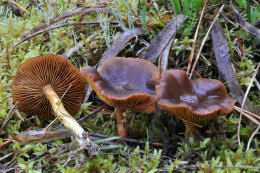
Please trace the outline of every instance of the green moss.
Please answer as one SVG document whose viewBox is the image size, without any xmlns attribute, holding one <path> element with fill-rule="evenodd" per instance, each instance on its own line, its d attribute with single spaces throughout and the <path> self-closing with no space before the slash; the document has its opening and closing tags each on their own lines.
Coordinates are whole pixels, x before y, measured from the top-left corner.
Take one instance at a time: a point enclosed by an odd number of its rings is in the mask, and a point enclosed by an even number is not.
<svg viewBox="0 0 260 173">
<path fill-rule="evenodd" d="M 248 121 L 242 121 L 241 132 L 242 147 L 238 145 L 237 136 L 237 130 L 238 118 L 233 114 L 210 121 L 203 122 L 203 133 L 199 140 L 189 138 L 187 142 L 184 138 L 184 124 L 164 111 L 159 117 L 155 114 L 139 114 L 129 116 L 129 133 L 129 137 L 146 141 L 156 141 L 164 144 L 164 151 L 149 145 L 141 145 L 130 143 L 123 143 L 121 148 L 103 152 L 95 158 L 84 160 L 80 152 L 68 160 L 70 152 L 76 149 L 70 139 L 58 140 L 44 144 L 22 144 L 16 141 L 1 149 L 0 158 L 13 151 L 17 162 L 13 165 L 18 171 L 31 172 L 155 172 L 163 171 L 176 172 L 257 172 L 256 168 L 228 168 L 224 167 L 245 166 L 260 167 L 260 149 L 257 139 L 253 139 L 249 152 L 245 152 L 245 146 L 255 128 L 255 125 L 249 125 Z M 79 58 L 82 64 L 95 65 L 102 56 L 105 50 L 112 42 L 117 32 L 122 32 L 129 28 L 141 27 L 146 31 L 146 35 L 141 39 L 150 42 L 174 15 L 172 8 L 168 1 L 160 0 L 151 1 L 119 0 L 110 2 L 105 7 L 113 13 L 93 12 L 83 15 L 75 15 L 52 25 L 70 22 L 93 21 L 103 20 L 100 25 L 90 26 L 72 26 L 55 29 L 38 35 L 24 42 L 13 49 L 10 48 L 20 41 L 20 37 L 29 32 L 35 27 L 45 22 L 49 22 L 51 18 L 76 9 L 77 0 L 69 0 L 47 1 L 40 0 L 28 8 L 23 17 L 18 17 L 9 12 L 4 11 L 5 3 L 0 3 L 0 54 L 4 53 L 0 58 L 0 77 L 1 81 L 0 90 L 0 124 L 2 125 L 8 114 L 14 105 L 12 98 L 12 79 L 19 65 L 31 58 L 41 54 L 50 53 L 60 55 L 83 40 L 84 46 L 69 58 L 78 68 L 77 59 Z M 226 26 L 226 31 L 233 64 L 237 72 L 242 89 L 246 88 L 256 66 L 259 51 L 251 42 L 253 38 L 242 29 L 234 27 L 225 21 L 221 19 L 222 24 Z M 168 68 L 186 69 L 195 31 L 199 17 L 199 11 L 201 7 L 201 1 L 189 11 L 191 2 L 187 1 L 186 7 L 180 0 L 182 6 L 189 18 L 175 36 L 175 40 L 171 49 Z M 82 123 L 83 127 L 93 132 L 113 136 L 117 134 L 115 118 L 111 115 L 105 115 L 99 113 L 84 123 Z M 4 143 L 12 135 L 16 135 L 20 132 L 32 127 L 36 129 L 47 126 L 48 122 L 37 119 L 24 122 L 14 115 L 0 135 L 0 144 Z M 205 77 L 219 78 L 218 72 L 215 68 L 215 60 L 212 50 L 212 44 L 210 40 L 205 43 L 203 54 L 207 59 L 199 62 L 197 68 L 199 73 Z M 135 39 L 133 44 L 121 51 L 119 55 L 126 55 L 135 57 L 137 52 L 144 47 L 139 37 Z M 89 105 L 101 106 L 101 102 L 94 93 L 87 104 L 82 105 L 81 111 L 76 115 L 77 119 L 90 113 Z M 207 18 L 213 18 L 216 10 L 209 10 L 200 27 L 197 44 L 200 44 L 208 28 Z M 254 85 L 250 92 L 249 97 L 256 106 L 260 107 L 260 94 Z M 244 56 L 241 58 L 236 51 L 239 46 L 237 39 L 238 33 L 243 43 Z M 17 0 L 21 6 L 26 7 L 32 0 Z M 210 1 L 208 7 L 225 1 Z M 88 6 L 99 6 L 95 1 L 88 1 Z M 108 22 L 116 20 L 120 25 L 116 27 Z M 253 21 L 257 20 L 256 7 L 253 11 Z M 228 4 L 225 11 L 231 16 Z M 3 165 L 12 159 L 11 158 L 2 161 Z M 88 39 L 91 34 L 97 35 L 92 39 Z M 113 108 L 107 107 L 106 109 L 113 110 Z M 207 68 L 203 67 L 207 62 Z M 56 122 L 55 126 L 60 123 Z"/>
</svg>

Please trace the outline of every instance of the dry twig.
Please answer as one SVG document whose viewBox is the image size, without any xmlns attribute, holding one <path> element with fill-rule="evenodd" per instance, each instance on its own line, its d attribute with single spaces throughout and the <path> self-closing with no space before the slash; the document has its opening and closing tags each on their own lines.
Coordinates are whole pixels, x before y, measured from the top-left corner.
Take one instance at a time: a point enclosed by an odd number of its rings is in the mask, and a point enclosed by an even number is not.
<svg viewBox="0 0 260 173">
<path fill-rule="evenodd" d="M 200 17 L 195 33 L 194 37 L 194 41 L 192 45 L 192 49 L 190 54 L 188 66 L 187 71 L 187 75 L 189 75 L 189 73 L 191 66 L 192 61 L 195 49 L 196 42 L 198 34 L 199 28 L 201 24 L 202 17 L 203 17 L 206 5 L 208 0 L 206 0 L 204 3 L 204 4 Z"/>
<path fill-rule="evenodd" d="M 255 114 L 246 110 L 243 110 L 243 115 L 245 113 L 250 116 L 250 115 L 254 117 L 260 121 L 260 115 Z M 241 108 L 240 108 L 236 106 L 234 106 L 234 108 L 236 111 L 241 112 Z M 257 121 L 256 119 L 255 121 Z"/>
<path fill-rule="evenodd" d="M 214 19 L 209 28 L 202 42 L 197 55 L 192 68 L 189 78 L 191 79 L 193 73 L 195 69 L 197 63 L 200 56 L 200 54 L 202 50 L 207 39 L 211 29 L 213 26 L 215 22 L 218 18 L 220 14 L 220 13 L 223 9 L 224 7 L 224 3 L 220 8 Z"/>
<path fill-rule="evenodd" d="M 79 42 L 79 44 L 78 42 L 76 46 L 69 49 L 68 51 L 64 52 L 61 56 L 66 59 L 67 59 L 74 54 L 74 52 L 78 51 L 84 44 L 84 41 L 83 40 Z M 94 37 L 98 35 L 99 32 L 95 32 L 86 38 L 86 42 L 93 39 Z"/>
<path fill-rule="evenodd" d="M 147 142 L 148 141 L 137 140 L 135 139 L 124 138 L 115 139 L 118 141 L 123 141 L 133 143 L 142 144 L 146 144 Z M 104 138 L 110 138 L 113 136 L 109 136 L 95 133 L 90 133 L 89 132 L 90 136 L 94 136 Z M 159 147 L 163 147 L 163 144 L 156 142 L 148 142 L 150 144 L 151 145 Z"/>
<path fill-rule="evenodd" d="M 103 110 L 106 106 L 106 104 L 103 105 L 99 107 L 95 110 L 89 114 L 85 116 L 78 120 L 79 123 L 83 123 L 85 121 L 98 113 Z"/>
<path fill-rule="evenodd" d="M 21 41 L 20 41 L 17 43 L 11 46 L 8 50 L 9 51 L 11 51 L 16 47 L 22 43 L 36 36 L 45 32 L 59 28 L 71 26 L 80 25 L 86 25 L 99 24 L 100 22 L 98 21 L 96 22 L 79 22 L 67 23 L 54 26 L 50 27 L 45 29 L 39 30 L 38 31 L 28 35 L 26 37 L 22 37 Z M 4 51 L 0 53 L 0 57 L 4 55 L 5 53 L 5 51 Z"/>
<path fill-rule="evenodd" d="M 259 130 L 260 129 L 260 125 L 259 125 L 254 132 L 253 132 L 248 141 L 247 146 L 246 152 L 248 152 L 251 142 L 253 138 Z"/>
<path fill-rule="evenodd" d="M 69 17 L 75 16 L 76 15 L 85 14 L 92 11 L 99 11 L 108 12 L 106 13 L 110 12 L 105 9 L 105 8 L 80 8 L 69 12 L 67 12 L 61 15 L 49 20 L 49 21 L 36 27 L 31 31 L 28 33 L 25 34 L 20 38 L 23 39 L 36 32 L 42 30 L 51 24 L 58 22 Z"/>
<path fill-rule="evenodd" d="M 5 127 L 12 116 L 16 109 L 18 104 L 18 100 L 13 107 L 9 112 L 9 113 L 4 122 L 0 129 L 0 134 L 1 132 Z"/>
<path fill-rule="evenodd" d="M 15 153 L 12 152 L 0 158 L 0 161 L 3 161 L 4 160 L 13 154 Z"/>
<path fill-rule="evenodd" d="M 260 63 L 259 63 L 253 75 L 253 77 L 252 77 L 250 82 L 247 88 L 243 101 L 241 107 L 239 121 L 237 133 L 238 143 L 240 147 L 241 145 L 240 134 L 241 120 L 243 112 L 243 108 L 247 97 L 251 87 L 252 87 L 252 85 L 257 74 L 260 67 Z"/>
</svg>

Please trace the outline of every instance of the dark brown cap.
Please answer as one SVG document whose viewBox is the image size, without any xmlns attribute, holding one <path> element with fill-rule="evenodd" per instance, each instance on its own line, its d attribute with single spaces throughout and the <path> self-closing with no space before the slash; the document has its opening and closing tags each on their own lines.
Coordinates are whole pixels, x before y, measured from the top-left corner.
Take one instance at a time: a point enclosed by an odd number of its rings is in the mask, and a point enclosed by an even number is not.
<svg viewBox="0 0 260 173">
<path fill-rule="evenodd" d="M 83 72 L 85 78 L 100 98 L 102 100 L 111 106 L 123 110 L 129 109 L 138 112 L 145 112 L 150 113 L 156 111 L 154 99 L 155 95 L 155 85 L 158 84 L 158 71 L 156 66 L 150 62 L 142 59 L 134 58 L 130 58 L 112 57 L 105 61 L 99 73 L 92 67 L 88 66 L 83 67 L 81 71 Z"/>
<path fill-rule="evenodd" d="M 75 115 L 79 111 L 81 103 L 84 99 L 85 93 L 85 81 L 77 68 L 69 61 L 59 56 L 48 54 L 35 57 L 28 60 L 19 67 L 13 81 L 12 91 L 14 102 L 18 101 L 18 109 L 23 112 L 27 114 L 37 115 L 40 119 L 50 120 L 55 118 L 48 100 L 44 93 L 44 87 L 48 85 L 52 87 L 59 97 L 60 97 L 68 90 L 62 99 L 62 104 L 63 102 L 65 108 L 71 115 Z M 69 88 L 70 84 L 72 86 Z"/>
<path fill-rule="evenodd" d="M 206 120 L 213 119 L 219 116 L 229 114 L 233 109 L 236 100 L 232 98 L 228 97 L 227 91 L 224 86 L 220 81 L 212 79 L 199 78 L 194 80 L 189 80 L 185 72 L 180 70 L 168 70 L 162 74 L 162 77 L 160 83 L 156 88 L 156 96 L 158 104 L 164 109 L 168 111 L 174 115 L 178 118 L 186 120 L 191 122 L 195 122 L 201 120 Z"/>
</svg>

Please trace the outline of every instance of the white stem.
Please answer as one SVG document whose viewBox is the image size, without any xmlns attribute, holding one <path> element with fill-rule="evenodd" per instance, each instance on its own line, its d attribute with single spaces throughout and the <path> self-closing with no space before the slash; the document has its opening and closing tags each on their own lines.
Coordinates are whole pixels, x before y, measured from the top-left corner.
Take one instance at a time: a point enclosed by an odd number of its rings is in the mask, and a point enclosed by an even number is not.
<svg viewBox="0 0 260 173">
<path fill-rule="evenodd" d="M 79 144 L 80 146 L 86 140 L 87 136 L 85 131 L 77 121 L 68 113 L 64 107 L 60 98 L 59 97 L 50 85 L 49 85 L 44 88 L 44 92 L 48 99 L 51 105 L 56 117 L 58 117 L 64 126 L 72 131 L 76 137 Z"/>
</svg>

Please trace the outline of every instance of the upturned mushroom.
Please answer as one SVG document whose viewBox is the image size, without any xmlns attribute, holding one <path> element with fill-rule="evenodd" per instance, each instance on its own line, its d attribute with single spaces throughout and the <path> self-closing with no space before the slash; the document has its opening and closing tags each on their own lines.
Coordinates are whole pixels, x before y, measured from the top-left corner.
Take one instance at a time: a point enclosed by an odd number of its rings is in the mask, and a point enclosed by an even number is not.
<svg viewBox="0 0 260 173">
<path fill-rule="evenodd" d="M 127 110 L 131 110 L 137 112 L 153 113 L 156 109 L 154 100 L 155 94 L 155 85 L 158 84 L 158 71 L 156 66 L 150 62 L 142 59 L 134 58 L 130 58 L 112 57 L 105 61 L 101 68 L 100 73 L 94 68 L 90 66 L 84 66 L 81 70 L 85 78 L 92 88 L 97 94 L 99 98 L 109 105 L 116 108 L 117 123 L 118 131 L 118 135 L 122 137 L 127 137 L 127 131 L 124 122 L 123 113 Z"/>
<path fill-rule="evenodd" d="M 187 138 L 191 133 L 196 136 L 196 128 L 193 124 L 201 120 L 210 120 L 222 115 L 226 115 L 230 113 L 233 109 L 236 100 L 232 98 L 228 97 L 227 91 L 224 86 L 220 81 L 212 79 L 199 78 L 194 80 L 190 80 L 187 76 L 185 72 L 180 70 L 168 70 L 162 74 L 162 77 L 158 86 L 156 86 L 156 98 L 158 103 L 161 107 L 169 112 L 178 118 L 184 120 L 187 126 L 186 133 Z"/>
<path fill-rule="evenodd" d="M 98 146 L 89 140 L 86 132 L 77 122 L 73 117 L 79 110 L 85 95 L 85 81 L 77 68 L 69 61 L 59 56 L 48 54 L 35 57 L 28 60 L 19 67 L 13 80 L 12 93 L 14 102 L 18 102 L 18 109 L 27 114 L 37 115 L 40 119 L 51 120 L 58 117 L 65 127 L 71 130 L 75 135 L 78 142 L 81 147 L 88 146 L 91 151 L 90 155 L 95 155 L 98 151 Z"/>
</svg>

